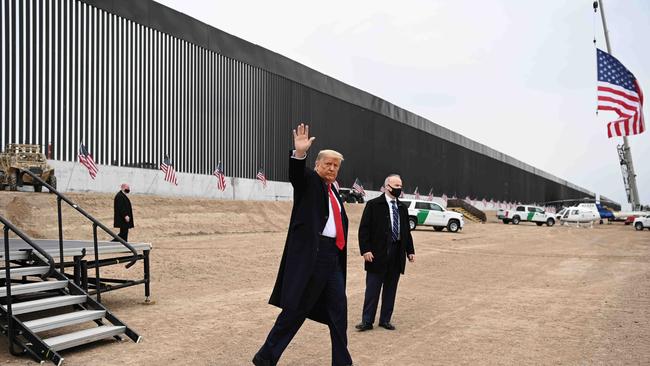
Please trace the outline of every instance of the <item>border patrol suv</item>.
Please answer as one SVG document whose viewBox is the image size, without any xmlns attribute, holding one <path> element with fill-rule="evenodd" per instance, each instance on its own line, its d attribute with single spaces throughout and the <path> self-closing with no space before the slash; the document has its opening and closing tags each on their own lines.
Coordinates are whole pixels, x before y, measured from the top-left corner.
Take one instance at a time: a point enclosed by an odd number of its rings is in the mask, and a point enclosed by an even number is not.
<svg viewBox="0 0 650 366">
<path fill-rule="evenodd" d="M 553 214 L 544 212 L 546 211 L 542 208 L 537 206 L 519 205 L 513 210 L 506 210 L 497 214 L 498 218 L 502 220 L 505 225 L 511 222 L 516 225 L 523 221 L 533 222 L 540 226 L 545 224 L 550 227 L 554 225 L 556 220 Z"/>
<path fill-rule="evenodd" d="M 437 231 L 441 231 L 445 228 L 452 233 L 462 229 L 464 225 L 463 215 L 459 213 L 445 210 L 442 206 L 435 202 L 420 200 L 399 200 L 408 208 L 409 220 L 409 226 L 411 230 L 414 230 L 418 225 L 431 226 Z"/>
</svg>

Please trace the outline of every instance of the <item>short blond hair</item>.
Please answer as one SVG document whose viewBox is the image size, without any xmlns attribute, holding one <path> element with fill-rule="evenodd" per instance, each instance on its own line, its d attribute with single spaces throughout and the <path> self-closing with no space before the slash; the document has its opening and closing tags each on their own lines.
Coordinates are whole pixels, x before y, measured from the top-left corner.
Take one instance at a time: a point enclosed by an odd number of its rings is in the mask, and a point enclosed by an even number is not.
<svg viewBox="0 0 650 366">
<path fill-rule="evenodd" d="M 342 154 L 334 150 L 321 150 L 318 154 L 316 158 L 316 162 L 326 157 L 330 157 L 338 159 L 343 162 L 344 158 Z"/>
</svg>

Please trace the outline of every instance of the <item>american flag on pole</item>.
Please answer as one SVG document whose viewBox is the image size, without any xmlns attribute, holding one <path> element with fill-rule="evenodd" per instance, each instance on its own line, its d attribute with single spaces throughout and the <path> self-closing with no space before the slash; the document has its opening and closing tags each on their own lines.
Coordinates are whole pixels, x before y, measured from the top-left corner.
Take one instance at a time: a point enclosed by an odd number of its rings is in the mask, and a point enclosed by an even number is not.
<svg viewBox="0 0 650 366">
<path fill-rule="evenodd" d="M 433 189 L 431 188 L 428 194 L 427 199 L 430 201 L 434 200 L 433 199 Z"/>
<path fill-rule="evenodd" d="M 167 155 L 165 155 L 163 161 L 160 165 L 160 169 L 164 174 L 164 180 L 169 182 L 175 185 L 178 185 L 176 174 L 175 170 L 171 162 L 171 161 Z"/>
<path fill-rule="evenodd" d="M 417 185 L 414 192 L 415 198 L 416 199 L 420 200 L 418 199 L 420 199 L 420 196 Z"/>
<path fill-rule="evenodd" d="M 221 162 L 219 162 L 217 167 L 213 173 L 213 175 L 217 177 L 217 188 L 222 191 L 225 191 L 226 187 L 225 174 L 223 168 L 223 166 Z"/>
<path fill-rule="evenodd" d="M 364 196 L 366 195 L 363 185 L 361 183 L 358 178 L 355 178 L 355 180 L 352 186 L 353 189 L 357 192 Z"/>
<path fill-rule="evenodd" d="M 98 168 L 95 163 L 93 158 L 86 147 L 82 142 L 79 148 L 79 152 L 78 159 L 79 157 L 79 162 L 87 168 L 90 176 L 94 180 L 98 172 Z"/>
<path fill-rule="evenodd" d="M 637 80 L 633 74 L 618 60 L 606 52 L 597 48 L 597 55 L 598 83 L 597 87 L 598 105 L 598 110 L 607 110 L 617 112 L 619 119 L 608 123 L 607 127 L 608 131 L 608 137 L 634 135 L 639 134 L 645 131 L 643 111 L 643 93 Z"/>
<path fill-rule="evenodd" d="M 264 169 L 260 168 L 257 173 L 256 176 L 257 179 L 260 180 L 263 187 L 264 188 L 266 188 L 267 184 L 267 180 L 263 170 Z"/>
</svg>

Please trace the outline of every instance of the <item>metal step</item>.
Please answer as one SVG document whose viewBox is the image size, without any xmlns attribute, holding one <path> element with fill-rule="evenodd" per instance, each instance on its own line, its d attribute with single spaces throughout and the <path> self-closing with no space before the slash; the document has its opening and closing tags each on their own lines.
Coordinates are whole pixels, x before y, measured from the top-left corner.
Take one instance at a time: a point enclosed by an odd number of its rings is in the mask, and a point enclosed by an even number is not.
<svg viewBox="0 0 650 366">
<path fill-rule="evenodd" d="M 24 322 L 25 326 L 35 333 L 72 325 L 103 318 L 106 312 L 105 310 L 84 310 L 38 319 L 30 321 Z"/>
<path fill-rule="evenodd" d="M 49 270 L 49 266 L 31 266 L 29 267 L 11 267 L 10 270 L 11 278 L 19 278 L 23 276 L 34 275 L 40 275 L 45 274 Z M 5 268 L 0 268 L 0 277 L 5 277 Z"/>
<path fill-rule="evenodd" d="M 84 303 L 86 300 L 86 295 L 65 295 L 63 296 L 58 296 L 12 304 L 12 311 L 14 315 L 16 315 L 50 309 L 71 305 Z M 1 307 L 6 311 L 7 309 L 5 305 Z"/>
<path fill-rule="evenodd" d="M 93 328 L 79 331 L 50 338 L 44 339 L 44 341 L 49 347 L 55 351 L 57 351 L 73 347 L 122 334 L 126 331 L 126 326 L 100 326 Z"/>
<path fill-rule="evenodd" d="M 68 281 L 43 281 L 39 282 L 24 284 L 11 284 L 11 294 L 14 295 L 25 294 L 44 291 L 56 289 L 60 289 L 66 287 Z M 7 287 L 0 287 L 0 297 L 5 297 L 7 293 Z"/>
<path fill-rule="evenodd" d="M 10 260 L 26 260 L 29 258 L 29 254 L 27 251 L 21 250 L 17 250 L 19 251 L 10 251 L 9 256 Z M 1 254 L 0 252 L 0 260 L 4 260 L 4 252 L 3 250 Z"/>
</svg>

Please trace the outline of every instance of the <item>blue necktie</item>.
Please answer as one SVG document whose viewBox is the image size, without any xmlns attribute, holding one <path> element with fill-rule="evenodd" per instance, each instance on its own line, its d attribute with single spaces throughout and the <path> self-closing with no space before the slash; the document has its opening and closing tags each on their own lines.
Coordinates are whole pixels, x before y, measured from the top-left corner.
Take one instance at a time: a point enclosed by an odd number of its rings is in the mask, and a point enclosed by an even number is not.
<svg viewBox="0 0 650 366">
<path fill-rule="evenodd" d="M 392 237 L 393 243 L 397 241 L 399 237 L 399 215 L 398 208 L 395 201 L 393 201 L 395 200 L 391 201 L 392 209 L 392 218 L 393 216 L 392 225 Z"/>
</svg>

